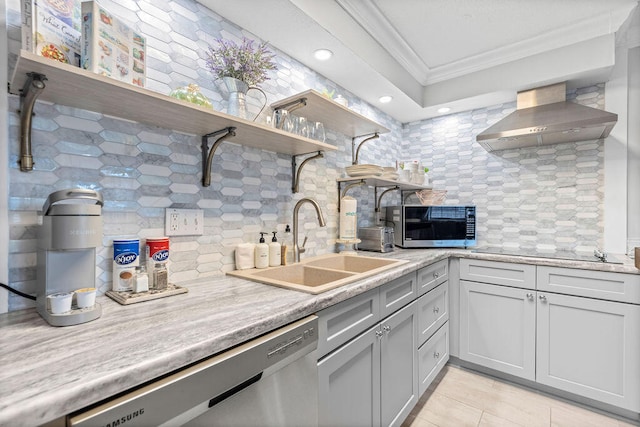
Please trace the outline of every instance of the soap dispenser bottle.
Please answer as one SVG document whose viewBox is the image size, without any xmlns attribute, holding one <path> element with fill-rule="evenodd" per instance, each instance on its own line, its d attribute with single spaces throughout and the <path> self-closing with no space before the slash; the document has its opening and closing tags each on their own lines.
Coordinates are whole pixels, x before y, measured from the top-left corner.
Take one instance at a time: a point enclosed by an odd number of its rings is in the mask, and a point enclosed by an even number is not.
<svg viewBox="0 0 640 427">
<path fill-rule="evenodd" d="M 256 245 L 254 254 L 255 256 L 255 264 L 256 268 L 265 268 L 269 266 L 269 245 L 267 245 L 264 238 L 264 234 L 268 234 L 265 232 L 260 232 L 261 238 L 260 236 L 259 243 Z"/>
<path fill-rule="evenodd" d="M 291 229 L 289 225 L 287 224 L 284 232 L 284 236 L 282 245 L 281 250 L 281 265 L 290 265 L 293 261 L 293 245 Z"/>
<path fill-rule="evenodd" d="M 269 266 L 273 267 L 281 265 L 281 246 L 278 242 L 276 237 L 276 233 L 274 230 L 272 240 L 269 246 Z"/>
</svg>

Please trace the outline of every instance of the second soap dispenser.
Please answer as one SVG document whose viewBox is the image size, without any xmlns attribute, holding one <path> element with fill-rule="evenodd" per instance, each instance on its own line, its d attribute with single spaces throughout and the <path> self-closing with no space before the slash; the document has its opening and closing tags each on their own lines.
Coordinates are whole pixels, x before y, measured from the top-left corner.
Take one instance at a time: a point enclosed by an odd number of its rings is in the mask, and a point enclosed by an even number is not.
<svg viewBox="0 0 640 427">
<path fill-rule="evenodd" d="M 255 268 L 267 268 L 269 265 L 269 245 L 267 245 L 264 238 L 264 234 L 269 234 L 265 232 L 260 232 L 261 236 L 258 243 L 255 248 Z"/>
<path fill-rule="evenodd" d="M 271 243 L 267 246 L 269 246 L 269 267 L 281 266 L 281 246 L 278 242 L 276 236 L 276 232 L 272 232 L 273 236 Z"/>
</svg>

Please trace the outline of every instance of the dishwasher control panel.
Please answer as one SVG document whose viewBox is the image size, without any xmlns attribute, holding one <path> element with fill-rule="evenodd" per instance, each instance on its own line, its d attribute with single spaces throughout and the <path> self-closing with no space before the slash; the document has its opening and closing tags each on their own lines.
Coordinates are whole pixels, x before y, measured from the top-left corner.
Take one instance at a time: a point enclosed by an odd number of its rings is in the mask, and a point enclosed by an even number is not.
<svg viewBox="0 0 640 427">
<path fill-rule="evenodd" d="M 315 329 L 314 327 L 310 327 L 304 330 L 299 334 L 282 341 L 278 343 L 274 346 L 270 348 L 267 354 L 268 359 L 278 355 L 281 356 L 286 354 L 288 350 L 293 350 L 298 348 L 310 340 L 317 341 Z"/>
</svg>

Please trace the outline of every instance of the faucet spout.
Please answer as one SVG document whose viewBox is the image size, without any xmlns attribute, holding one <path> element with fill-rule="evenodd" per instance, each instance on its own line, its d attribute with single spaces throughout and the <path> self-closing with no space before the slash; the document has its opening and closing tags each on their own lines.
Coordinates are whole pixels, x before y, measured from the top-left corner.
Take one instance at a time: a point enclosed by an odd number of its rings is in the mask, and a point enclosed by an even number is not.
<svg viewBox="0 0 640 427">
<path fill-rule="evenodd" d="M 317 201 L 313 199 L 309 198 L 301 198 L 296 204 L 294 208 L 293 219 L 293 242 L 294 262 L 300 262 L 300 254 L 306 251 L 303 243 L 303 247 L 299 247 L 298 242 L 298 221 L 299 211 L 301 207 L 304 203 L 309 203 L 315 208 L 318 220 L 320 227 L 325 227 L 326 225 L 321 209 Z"/>
</svg>

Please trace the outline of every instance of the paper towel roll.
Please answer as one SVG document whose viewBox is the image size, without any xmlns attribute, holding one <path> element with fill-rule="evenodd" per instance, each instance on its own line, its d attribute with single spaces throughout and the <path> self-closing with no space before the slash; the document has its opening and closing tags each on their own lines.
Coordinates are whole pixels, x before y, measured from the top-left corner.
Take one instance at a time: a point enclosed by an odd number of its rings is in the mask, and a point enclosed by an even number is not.
<svg viewBox="0 0 640 427">
<path fill-rule="evenodd" d="M 340 239 L 345 240 L 357 239 L 357 201 L 352 197 L 346 196 L 341 199 L 340 206 L 340 218 L 339 222 L 340 234 Z"/>
<path fill-rule="evenodd" d="M 242 243 L 237 246 L 235 252 L 235 261 L 237 270 L 242 270 L 246 269 L 255 268 L 255 257 L 254 259 L 255 244 L 251 243 Z"/>
</svg>

